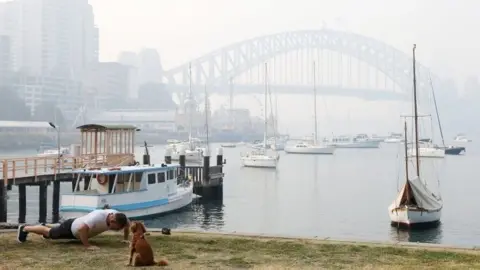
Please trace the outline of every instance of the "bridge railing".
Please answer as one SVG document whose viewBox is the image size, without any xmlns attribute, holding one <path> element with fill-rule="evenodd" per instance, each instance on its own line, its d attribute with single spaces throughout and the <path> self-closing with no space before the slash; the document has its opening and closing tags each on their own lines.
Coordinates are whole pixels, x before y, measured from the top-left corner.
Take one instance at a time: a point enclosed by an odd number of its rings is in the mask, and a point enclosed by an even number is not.
<svg viewBox="0 0 480 270">
<path fill-rule="evenodd" d="M 71 156 L 63 156 L 59 158 L 58 156 L 40 156 L 16 158 L 9 158 L 1 160 L 0 175 L 0 179 L 12 179 L 51 174 L 53 175 L 70 171 L 74 169 L 85 168 L 100 166 L 115 166 L 126 165 L 130 163 L 134 160 L 133 154 L 91 154 L 93 155 Z"/>
</svg>

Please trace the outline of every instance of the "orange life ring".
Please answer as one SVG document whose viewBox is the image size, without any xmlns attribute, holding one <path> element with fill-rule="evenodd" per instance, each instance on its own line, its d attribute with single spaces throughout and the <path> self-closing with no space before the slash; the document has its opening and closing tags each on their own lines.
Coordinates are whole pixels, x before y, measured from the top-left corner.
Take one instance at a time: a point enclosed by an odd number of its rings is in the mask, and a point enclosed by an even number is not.
<svg viewBox="0 0 480 270">
<path fill-rule="evenodd" d="M 105 185 L 107 182 L 107 177 L 104 175 L 97 175 L 97 182 L 101 185 Z"/>
</svg>

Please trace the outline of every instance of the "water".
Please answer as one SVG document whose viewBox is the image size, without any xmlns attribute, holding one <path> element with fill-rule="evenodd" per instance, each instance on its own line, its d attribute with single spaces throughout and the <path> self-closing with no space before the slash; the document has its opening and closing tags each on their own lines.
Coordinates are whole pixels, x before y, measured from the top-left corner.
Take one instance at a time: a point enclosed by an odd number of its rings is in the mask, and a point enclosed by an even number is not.
<svg viewBox="0 0 480 270">
<path fill-rule="evenodd" d="M 282 152 L 277 170 L 267 169 L 241 168 L 239 155 L 246 148 L 224 148 L 224 157 L 226 158 L 223 202 L 197 203 L 178 213 L 169 214 L 154 220 L 146 221 L 147 226 L 158 227 L 183 228 L 216 231 L 277 234 L 296 236 L 328 237 L 332 238 L 383 241 L 404 241 L 438 243 L 465 246 L 476 245 L 480 240 L 479 197 L 480 183 L 477 178 L 480 168 L 480 146 L 472 143 L 467 146 L 467 154 L 463 156 L 449 156 L 435 161 L 441 180 L 441 189 L 444 202 L 442 224 L 437 228 L 426 231 L 414 232 L 398 231 L 390 226 L 387 208 L 396 196 L 397 190 L 397 178 L 402 182 L 404 178 L 397 173 L 404 170 L 398 163 L 399 146 L 385 144 L 379 149 L 340 149 L 332 156 L 289 155 Z M 27 220 L 34 222 L 38 219 L 38 187 L 27 187 Z M 18 195 L 15 187 L 9 194 L 9 222 L 17 221 Z M 162 162 L 164 151 L 163 146 L 156 146 L 150 149 L 152 162 Z M 143 149 L 137 148 L 137 160 L 141 160 Z M 71 187 L 69 183 L 64 183 L 61 191 L 68 191 Z M 47 193 L 51 201 L 51 186 Z M 219 145 L 212 145 L 212 149 L 216 149 Z"/>
</svg>

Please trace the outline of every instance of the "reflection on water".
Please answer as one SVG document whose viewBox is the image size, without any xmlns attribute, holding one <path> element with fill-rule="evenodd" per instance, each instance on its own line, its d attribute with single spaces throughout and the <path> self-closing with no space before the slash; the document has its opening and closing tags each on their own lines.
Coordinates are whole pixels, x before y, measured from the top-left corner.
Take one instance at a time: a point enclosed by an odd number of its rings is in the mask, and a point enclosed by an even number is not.
<svg viewBox="0 0 480 270">
<path fill-rule="evenodd" d="M 200 229 L 205 230 L 219 230 L 224 226 L 223 214 L 223 200 L 215 201 L 203 202 L 200 198 L 180 211 L 167 214 L 162 217 L 159 217 L 153 220 L 146 220 L 144 224 L 148 227 L 161 228 L 165 227 L 170 228 Z"/>
<path fill-rule="evenodd" d="M 439 224 L 438 227 L 428 229 L 416 230 L 406 230 L 398 229 L 394 227 L 391 228 L 390 236 L 393 241 L 408 242 L 420 242 L 438 244 L 442 243 L 442 224 Z"/>
</svg>

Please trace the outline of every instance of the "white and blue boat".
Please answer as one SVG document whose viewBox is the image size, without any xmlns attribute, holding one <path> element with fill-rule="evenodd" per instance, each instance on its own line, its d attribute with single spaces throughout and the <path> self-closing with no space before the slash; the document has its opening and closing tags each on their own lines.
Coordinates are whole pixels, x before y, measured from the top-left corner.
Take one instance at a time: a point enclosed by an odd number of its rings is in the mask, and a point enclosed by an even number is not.
<svg viewBox="0 0 480 270">
<path fill-rule="evenodd" d="M 73 172 L 76 176 L 75 187 L 74 191 L 85 185 L 85 177 L 90 177 L 88 187 L 84 190 L 61 195 L 60 213 L 64 219 L 80 217 L 96 209 L 102 209 L 107 205 L 111 208 L 125 213 L 129 219 L 143 219 L 180 209 L 191 204 L 193 197 L 193 186 L 191 181 L 178 180 L 178 165 L 155 164 L 151 165 L 124 166 L 112 168 L 93 168 L 77 170 Z"/>
</svg>

